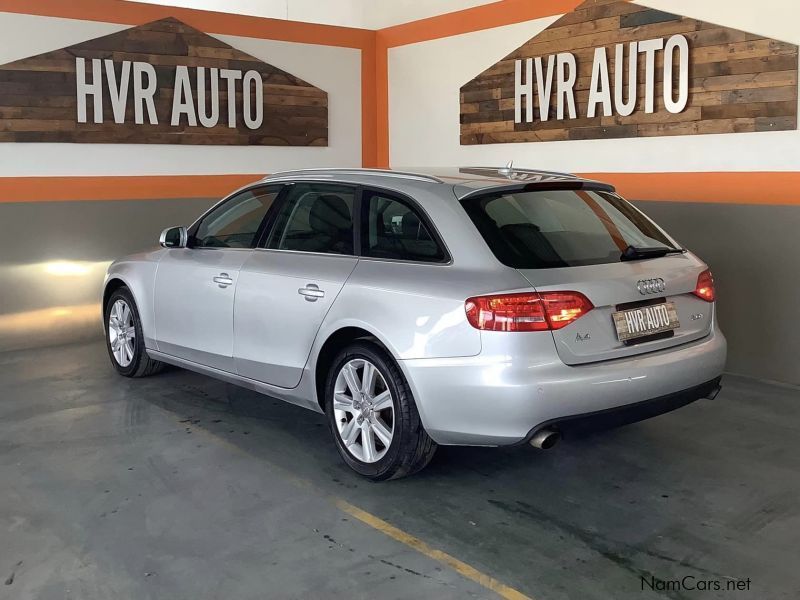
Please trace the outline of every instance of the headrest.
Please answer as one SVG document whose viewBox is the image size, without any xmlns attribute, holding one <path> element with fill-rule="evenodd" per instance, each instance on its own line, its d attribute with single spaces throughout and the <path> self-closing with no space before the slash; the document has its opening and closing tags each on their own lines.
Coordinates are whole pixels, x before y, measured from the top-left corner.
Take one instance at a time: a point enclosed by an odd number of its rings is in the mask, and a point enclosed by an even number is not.
<svg viewBox="0 0 800 600">
<path fill-rule="evenodd" d="M 309 224 L 313 230 L 330 235 L 336 235 L 343 230 L 350 229 L 352 224 L 350 213 L 346 203 L 340 196 L 332 195 L 320 195 L 313 204 L 309 214 Z"/>
<path fill-rule="evenodd" d="M 428 239 L 426 233 L 423 227 L 421 227 L 421 222 L 417 215 L 414 212 L 410 211 L 403 215 L 402 220 L 402 234 L 404 238 L 417 240 L 420 239 Z"/>
</svg>

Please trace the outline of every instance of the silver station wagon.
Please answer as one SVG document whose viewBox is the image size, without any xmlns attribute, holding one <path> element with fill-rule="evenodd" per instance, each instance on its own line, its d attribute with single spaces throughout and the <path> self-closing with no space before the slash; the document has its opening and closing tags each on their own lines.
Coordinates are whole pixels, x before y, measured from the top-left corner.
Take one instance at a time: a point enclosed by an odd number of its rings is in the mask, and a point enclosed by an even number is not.
<svg viewBox="0 0 800 600">
<path fill-rule="evenodd" d="M 716 322 L 714 281 L 707 266 L 607 185 L 566 174 L 508 168 L 464 168 L 434 175 L 363 169 L 304 170 L 274 174 L 223 199 L 190 226 L 164 230 L 159 249 L 117 260 L 109 268 L 102 293 L 108 353 L 117 372 L 131 378 L 157 373 L 168 362 L 326 414 L 340 456 L 354 471 L 374 480 L 404 477 L 426 466 L 438 444 L 495 446 L 525 443 L 548 449 L 562 437 L 648 418 L 719 392 L 727 344 Z"/>
</svg>

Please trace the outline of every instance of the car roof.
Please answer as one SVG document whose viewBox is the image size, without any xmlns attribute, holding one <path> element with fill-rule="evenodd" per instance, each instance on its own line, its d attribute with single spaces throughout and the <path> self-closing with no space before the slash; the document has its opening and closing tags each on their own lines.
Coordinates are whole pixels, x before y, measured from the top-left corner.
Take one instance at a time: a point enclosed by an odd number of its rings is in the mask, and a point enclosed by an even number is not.
<svg viewBox="0 0 800 600">
<path fill-rule="evenodd" d="M 304 169 L 274 173 L 264 178 L 264 182 L 287 180 L 324 180 L 337 181 L 367 185 L 379 185 L 395 189 L 402 189 L 406 186 L 412 187 L 425 186 L 446 186 L 451 187 L 457 198 L 462 199 L 473 194 L 490 190 L 515 189 L 540 185 L 544 187 L 556 184 L 585 184 L 613 191 L 613 187 L 568 173 L 516 168 L 510 164 L 505 167 L 473 167 L 402 170 L 359 168 L 338 168 Z"/>
</svg>

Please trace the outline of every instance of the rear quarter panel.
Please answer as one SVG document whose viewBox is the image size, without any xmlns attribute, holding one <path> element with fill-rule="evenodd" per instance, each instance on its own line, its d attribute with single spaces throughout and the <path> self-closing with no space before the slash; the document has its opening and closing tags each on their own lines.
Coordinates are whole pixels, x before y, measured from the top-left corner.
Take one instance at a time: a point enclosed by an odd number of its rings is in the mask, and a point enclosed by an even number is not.
<svg viewBox="0 0 800 600">
<path fill-rule="evenodd" d="M 481 352 L 481 333 L 466 321 L 464 302 L 467 298 L 480 293 L 525 287 L 527 283 L 519 273 L 510 269 L 485 270 L 461 268 L 454 264 L 448 265 L 410 263 L 361 259 L 327 316 L 319 335 L 322 341 L 339 328 L 346 326 L 358 326 L 376 335 L 389 349 L 397 360 L 412 359 L 475 356 Z"/>
</svg>

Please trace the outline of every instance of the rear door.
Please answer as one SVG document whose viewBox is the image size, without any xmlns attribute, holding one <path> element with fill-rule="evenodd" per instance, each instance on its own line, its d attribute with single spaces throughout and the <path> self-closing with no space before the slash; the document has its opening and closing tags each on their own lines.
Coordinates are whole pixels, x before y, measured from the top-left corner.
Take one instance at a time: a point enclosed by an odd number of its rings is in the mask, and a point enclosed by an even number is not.
<svg viewBox="0 0 800 600">
<path fill-rule="evenodd" d="M 298 385 L 316 335 L 325 316 L 355 267 L 358 259 L 354 256 L 354 218 L 356 187 L 323 183 L 294 183 L 282 200 L 273 225 L 265 240 L 241 269 L 234 310 L 234 355 L 237 372 L 244 377 L 286 388 L 292 388 Z"/>
<path fill-rule="evenodd" d="M 564 362 L 572 365 L 625 357 L 670 347 L 702 338 L 710 332 L 713 316 L 713 305 L 692 294 L 705 265 L 690 253 L 682 251 L 670 237 L 639 211 L 610 190 L 577 185 L 572 189 L 529 188 L 466 199 L 463 204 L 497 257 L 506 264 L 517 268 L 538 292 L 577 291 L 587 297 L 595 308 L 566 326 L 552 332 L 559 355 Z M 653 257 L 646 249 L 661 249 Z M 621 320 L 620 332 L 615 320 Z M 629 246 L 641 251 L 632 253 Z"/>
</svg>

